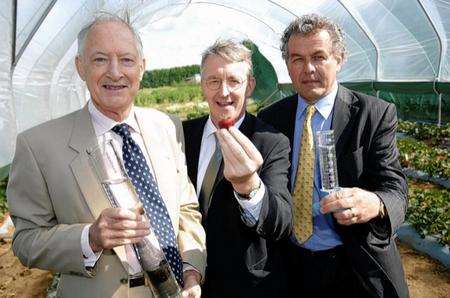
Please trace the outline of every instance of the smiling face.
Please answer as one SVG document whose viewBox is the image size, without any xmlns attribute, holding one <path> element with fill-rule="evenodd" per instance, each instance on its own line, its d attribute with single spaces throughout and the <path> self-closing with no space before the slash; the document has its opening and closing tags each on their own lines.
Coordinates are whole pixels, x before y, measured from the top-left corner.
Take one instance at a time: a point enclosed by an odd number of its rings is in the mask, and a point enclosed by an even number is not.
<svg viewBox="0 0 450 298">
<path fill-rule="evenodd" d="M 341 69 L 342 57 L 337 57 L 333 52 L 332 41 L 329 34 L 325 29 L 320 31 L 303 36 L 298 34 L 294 35 L 289 39 L 288 46 L 289 56 L 287 62 L 288 71 L 295 89 L 304 99 L 312 103 L 325 96 L 331 92 L 333 85 L 336 80 L 336 74 Z"/>
<path fill-rule="evenodd" d="M 136 41 L 131 31 L 124 24 L 117 22 L 102 22 L 93 26 L 86 37 L 85 45 L 83 55 L 76 58 L 76 64 L 79 75 L 86 83 L 95 106 L 105 115 L 117 121 L 120 121 L 127 117 L 132 106 L 135 95 L 136 96 L 143 73 L 145 69 L 145 61 L 139 54 Z"/>
<path fill-rule="evenodd" d="M 218 55 L 212 54 L 206 58 L 203 69 L 201 84 L 203 95 L 209 106 L 210 114 L 213 123 L 217 128 L 220 120 L 231 118 L 236 120 L 242 116 L 245 112 L 247 100 L 253 92 L 255 85 L 255 81 L 253 77 L 248 75 L 249 71 L 249 65 L 245 62 L 231 62 Z"/>
</svg>

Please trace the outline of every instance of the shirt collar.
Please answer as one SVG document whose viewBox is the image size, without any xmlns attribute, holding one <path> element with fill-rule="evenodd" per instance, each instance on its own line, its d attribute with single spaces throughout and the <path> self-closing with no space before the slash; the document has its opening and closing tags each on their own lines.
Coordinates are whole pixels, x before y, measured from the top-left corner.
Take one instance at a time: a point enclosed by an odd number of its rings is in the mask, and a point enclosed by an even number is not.
<svg viewBox="0 0 450 298">
<path fill-rule="evenodd" d="M 332 88 L 331 92 L 327 95 L 319 99 L 314 105 L 316 109 L 319 113 L 324 119 L 327 119 L 331 113 L 333 108 L 335 99 L 337 95 L 338 87 L 338 85 L 336 81 L 335 81 Z M 306 100 L 299 95 L 298 94 L 297 118 L 299 118 L 303 113 L 309 104 Z"/>
<path fill-rule="evenodd" d="M 217 129 L 213 123 L 210 114 L 205 125 L 204 131 L 204 135 L 206 138 L 217 131 Z M 245 117 L 245 112 L 244 115 L 240 117 L 238 121 L 232 126 L 234 126 L 238 129 L 241 125 Z"/>
<path fill-rule="evenodd" d="M 135 110 L 133 105 L 128 116 L 124 121 L 120 122 L 116 122 L 116 121 L 106 116 L 101 112 L 97 108 L 93 103 L 91 98 L 88 103 L 88 109 L 91 116 L 95 132 L 97 137 L 102 135 L 111 130 L 114 126 L 118 124 L 125 123 L 129 125 L 133 131 L 140 133 L 139 126 L 134 116 Z"/>
</svg>

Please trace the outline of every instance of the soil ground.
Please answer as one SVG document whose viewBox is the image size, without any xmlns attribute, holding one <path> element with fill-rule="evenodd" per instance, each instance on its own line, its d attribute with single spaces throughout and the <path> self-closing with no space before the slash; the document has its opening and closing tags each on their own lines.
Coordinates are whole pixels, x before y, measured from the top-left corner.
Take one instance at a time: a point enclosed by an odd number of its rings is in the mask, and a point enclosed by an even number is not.
<svg viewBox="0 0 450 298">
<path fill-rule="evenodd" d="M 399 243 L 400 254 L 401 254 L 408 286 L 411 298 L 420 298 L 424 297 L 437 298 L 446 298 L 450 297 L 450 269 L 443 266 L 438 262 L 423 254 L 414 250 L 404 243 Z"/>
<path fill-rule="evenodd" d="M 411 297 L 416 298 L 428 297 L 433 298 L 445 298 L 450 297 L 450 269 L 445 268 L 437 262 L 422 254 L 415 251 L 406 245 L 401 243 L 399 244 Z M 2 241 L 0 244 L 0 297 L 10 298 L 15 297 L 45 297 L 46 290 L 52 279 L 52 275 L 48 272 L 36 269 L 28 269 L 22 266 L 19 261 L 12 253 L 10 241 Z"/>
<path fill-rule="evenodd" d="M 2 241 L 0 244 L 0 297 L 10 298 L 15 297 L 21 298 L 24 297 L 45 297 L 47 288 L 52 279 L 52 275 L 49 272 L 36 269 L 29 269 L 21 265 L 18 259 L 12 253 L 10 241 Z"/>
</svg>

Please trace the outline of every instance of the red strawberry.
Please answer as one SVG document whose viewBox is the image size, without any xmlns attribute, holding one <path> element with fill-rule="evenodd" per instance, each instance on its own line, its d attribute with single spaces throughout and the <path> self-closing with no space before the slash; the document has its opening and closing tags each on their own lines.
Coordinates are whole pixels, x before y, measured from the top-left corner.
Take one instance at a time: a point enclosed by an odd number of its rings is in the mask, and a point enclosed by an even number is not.
<svg viewBox="0 0 450 298">
<path fill-rule="evenodd" d="M 234 119 L 230 117 L 230 118 L 220 120 L 218 124 L 221 129 L 227 129 L 234 124 L 235 120 Z"/>
</svg>

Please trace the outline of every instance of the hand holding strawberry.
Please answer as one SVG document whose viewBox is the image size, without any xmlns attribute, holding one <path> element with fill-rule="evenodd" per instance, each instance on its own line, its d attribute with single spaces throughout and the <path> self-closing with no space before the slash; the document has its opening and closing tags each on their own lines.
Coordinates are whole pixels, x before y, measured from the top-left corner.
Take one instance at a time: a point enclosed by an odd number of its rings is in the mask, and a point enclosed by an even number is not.
<svg viewBox="0 0 450 298">
<path fill-rule="evenodd" d="M 246 194 L 250 193 L 251 190 L 256 188 L 260 184 L 260 179 L 257 171 L 261 166 L 263 162 L 263 158 L 258 150 L 250 140 L 235 127 L 231 125 L 228 129 L 222 128 L 216 132 L 217 137 L 221 147 L 224 164 L 224 177 L 232 183 L 234 189 L 237 193 Z"/>
</svg>

